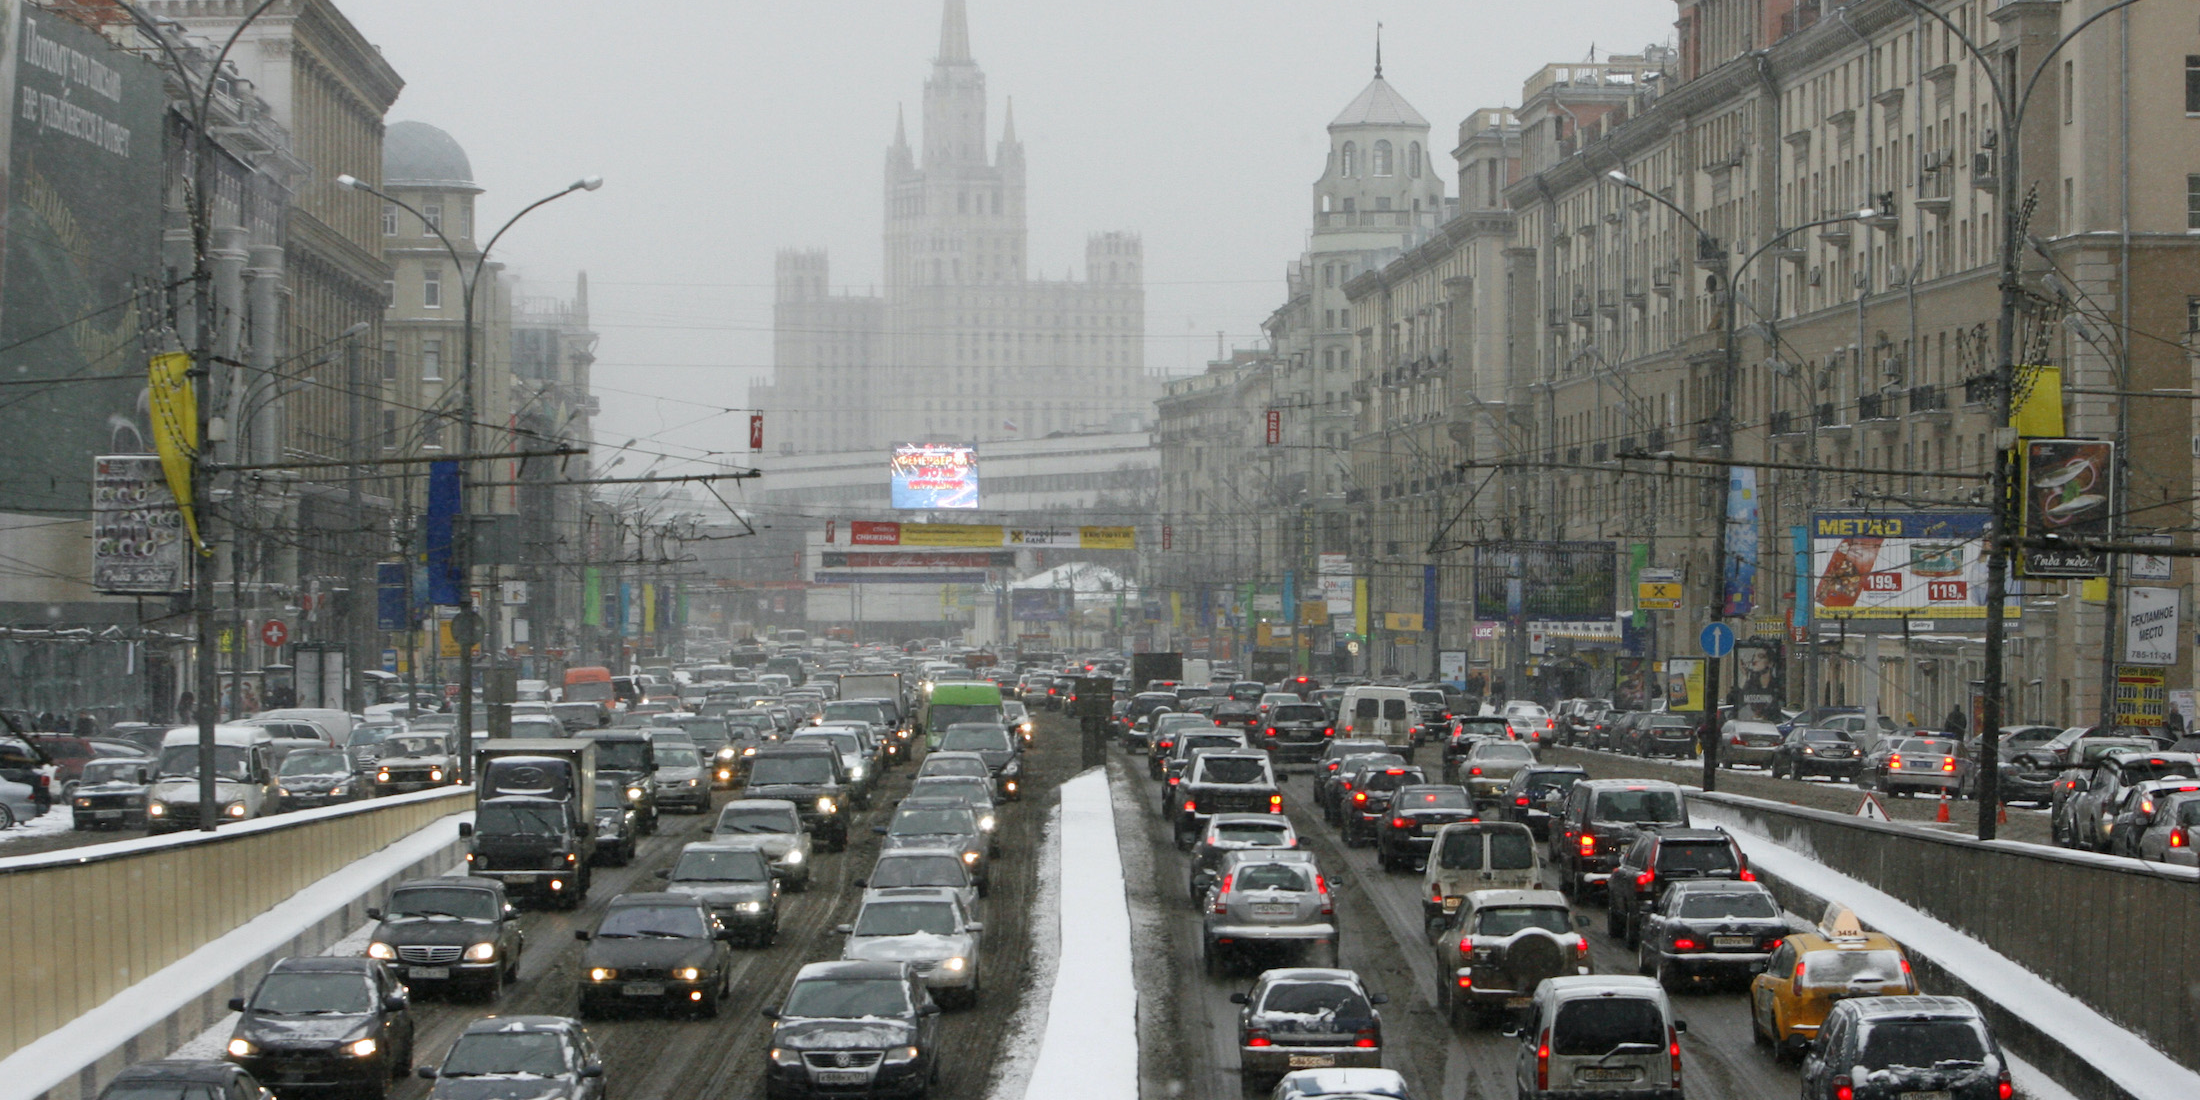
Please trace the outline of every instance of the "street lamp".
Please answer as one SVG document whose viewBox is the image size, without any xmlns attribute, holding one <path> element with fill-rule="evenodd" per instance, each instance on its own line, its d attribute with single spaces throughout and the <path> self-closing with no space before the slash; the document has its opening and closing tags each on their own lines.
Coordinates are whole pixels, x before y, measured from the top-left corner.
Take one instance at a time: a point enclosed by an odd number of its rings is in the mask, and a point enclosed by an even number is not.
<svg viewBox="0 0 2200 1100">
<path fill-rule="evenodd" d="M 475 389 L 474 318 L 476 288 L 488 256 L 505 232 L 533 210 L 579 190 L 594 191 L 603 185 L 602 177 L 592 175 L 577 179 L 559 191 L 532 202 L 510 217 L 476 253 L 472 273 L 467 272 L 463 257 L 438 224 L 413 206 L 346 173 L 335 177 L 338 185 L 371 194 L 416 216 L 436 236 L 461 276 L 462 293 L 462 352 L 459 462 L 460 510 L 458 529 L 453 549 L 454 567 L 461 579 L 460 614 L 476 623 L 470 632 L 478 635 L 478 615 L 471 606 L 471 548 L 472 522 L 465 491 L 467 465 L 474 457 Z M 472 780 L 472 699 L 474 664 L 474 642 L 463 642 L 460 646 L 457 740 L 460 747 L 459 775 L 462 783 Z"/>
</svg>

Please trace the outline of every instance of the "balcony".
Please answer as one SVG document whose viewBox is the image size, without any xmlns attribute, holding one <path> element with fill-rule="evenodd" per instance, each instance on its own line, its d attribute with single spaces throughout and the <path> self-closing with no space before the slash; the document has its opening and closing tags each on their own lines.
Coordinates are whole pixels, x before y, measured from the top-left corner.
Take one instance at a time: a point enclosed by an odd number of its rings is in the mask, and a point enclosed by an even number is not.
<svg viewBox="0 0 2200 1100">
<path fill-rule="evenodd" d="M 1617 316 L 1621 305 L 1619 292 L 1608 289 L 1600 289 L 1597 293 L 1597 311 L 1608 317 Z"/>
<path fill-rule="evenodd" d="M 1968 406 L 1986 405 L 1994 402 L 1996 389 L 1994 376 L 1983 375 L 1964 379 L 1964 390 L 1963 403 Z"/>
<path fill-rule="evenodd" d="M 1847 441 L 1852 431 L 1852 426 L 1846 423 L 1836 423 L 1836 408 L 1831 402 L 1818 404 L 1814 412 L 1817 434 L 1837 442 Z"/>
<path fill-rule="evenodd" d="M 1572 318 L 1579 320 L 1586 320 L 1592 316 L 1592 306 L 1590 297 L 1584 292 L 1577 292 L 1571 300 L 1570 311 Z"/>
<path fill-rule="evenodd" d="M 1668 435 L 1664 428 L 1657 428 L 1649 431 L 1647 437 L 1647 445 L 1650 453 L 1661 453 L 1670 450 Z"/>
<path fill-rule="evenodd" d="M 1875 421 L 1888 418 L 1883 395 L 1876 393 L 1868 393 L 1859 397 L 1857 403 L 1857 419 L 1866 422 Z"/>
<path fill-rule="evenodd" d="M 1836 246 L 1845 247 L 1852 241 L 1855 222 L 1852 220 L 1838 220 L 1822 226 L 1819 231 L 1819 239 Z M 1828 218 L 1840 218 L 1855 211 L 1827 211 L 1821 216 Z"/>
<path fill-rule="evenodd" d="M 1948 408 L 1945 391 L 1937 385 L 1919 385 L 1908 390 L 1908 411 L 1913 420 L 1946 427 L 1951 421 L 1951 414 Z"/>
<path fill-rule="evenodd" d="M 1784 410 L 1772 412 L 1768 422 L 1768 433 L 1774 437 L 1788 437 L 1802 434 L 1801 427 L 1791 412 Z"/>
<path fill-rule="evenodd" d="M 1592 461 L 1596 463 L 1603 463 L 1609 460 L 1610 452 L 1608 443 L 1599 442 L 1592 445 L 1591 450 Z"/>
<path fill-rule="evenodd" d="M 1676 273 L 1670 265 L 1653 271 L 1651 278 L 1651 291 L 1662 298 L 1670 299 L 1675 291 Z"/>
<path fill-rule="evenodd" d="M 1646 297 L 1644 280 L 1638 276 L 1629 276 L 1624 281 L 1623 296 L 1628 303 L 1639 307 L 1644 304 Z"/>
<path fill-rule="evenodd" d="M 1722 426 L 1715 422 L 1706 421 L 1696 425 L 1696 446 L 1699 450 L 1720 448 L 1725 442 Z"/>
</svg>

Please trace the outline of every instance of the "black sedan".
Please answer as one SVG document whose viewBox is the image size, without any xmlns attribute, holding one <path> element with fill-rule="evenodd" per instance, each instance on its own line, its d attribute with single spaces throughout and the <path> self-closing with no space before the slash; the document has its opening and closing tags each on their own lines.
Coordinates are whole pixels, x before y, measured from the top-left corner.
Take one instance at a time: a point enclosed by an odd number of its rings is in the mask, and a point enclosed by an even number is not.
<svg viewBox="0 0 2200 1100">
<path fill-rule="evenodd" d="M 1436 784 L 1420 784 L 1400 787 L 1391 798 L 1387 817 L 1373 828 L 1378 862 L 1384 870 L 1412 871 L 1425 862 L 1436 835 L 1445 824 L 1478 820 L 1472 798 L 1462 786 Z"/>
<path fill-rule="evenodd" d="M 1724 979 L 1747 984 L 1790 931 L 1778 903 L 1761 883 L 1718 879 L 1675 882 L 1644 915 L 1638 948 L 1638 964 L 1643 974 L 1654 976 L 1670 991 L 1698 979 Z"/>
<path fill-rule="evenodd" d="M 525 940 L 517 910 L 510 903 L 501 880 L 483 877 L 439 877 L 402 882 L 391 894 L 385 908 L 368 908 L 367 916 L 379 922 L 366 949 L 369 958 L 395 965 L 410 989 L 465 988 L 494 1002 L 508 981 L 516 980 Z"/>
<path fill-rule="evenodd" d="M 624 894 L 612 900 L 595 932 L 576 930 L 574 936 L 588 944 L 579 963 L 578 1008 L 583 1019 L 613 1003 L 630 1004 L 653 1003 L 666 1010 L 686 1006 L 705 1016 L 715 1016 L 730 984 L 731 954 L 725 941 L 733 936 L 699 899 L 679 894 Z"/>
<path fill-rule="evenodd" d="M 1852 781 L 1856 778 L 1864 755 L 1847 733 L 1841 730 L 1795 727 L 1787 732 L 1781 743 L 1774 748 L 1769 767 L 1772 775 L 1801 779 L 1816 775 Z"/>
<path fill-rule="evenodd" d="M 909 963 L 844 961 L 812 963 L 799 970 L 783 1004 L 767 1006 L 762 1013 L 774 1021 L 767 1054 L 765 1093 L 767 1100 L 820 1096 L 923 1097 L 940 1075 L 934 1034 L 939 1010 Z"/>
<path fill-rule="evenodd" d="M 421 1065 L 417 1075 L 435 1081 L 428 1100 L 500 1100 L 523 1097 L 533 1100 L 603 1100 L 607 1094 L 604 1069 L 598 1049 L 580 1023 L 562 1016 L 489 1016 L 469 1024 L 439 1066 Z"/>
<path fill-rule="evenodd" d="M 392 1079 L 409 1071 L 413 1056 L 414 1028 L 404 986 L 383 963 L 363 958 L 310 956 L 281 959 L 262 979 L 250 998 L 232 998 L 229 1008 L 241 1014 L 226 1048 L 229 1058 L 269 1087 L 288 1092 L 337 1092 L 383 1097 Z"/>
</svg>

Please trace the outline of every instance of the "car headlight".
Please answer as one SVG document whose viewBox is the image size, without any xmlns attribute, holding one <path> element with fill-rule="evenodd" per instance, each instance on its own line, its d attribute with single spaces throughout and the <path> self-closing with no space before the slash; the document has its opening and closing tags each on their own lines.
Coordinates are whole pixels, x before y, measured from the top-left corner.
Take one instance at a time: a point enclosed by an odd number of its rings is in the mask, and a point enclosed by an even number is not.
<svg viewBox="0 0 2200 1100">
<path fill-rule="evenodd" d="M 369 958 L 384 961 L 392 961 L 397 957 L 394 947 L 386 942 L 374 941 L 368 945 L 366 953 Z"/>
<path fill-rule="evenodd" d="M 834 814 L 837 810 L 837 804 L 834 799 L 828 796 L 820 796 L 816 802 L 816 810 L 822 814 Z"/>
<path fill-rule="evenodd" d="M 674 968 L 672 975 L 676 980 L 685 981 L 695 981 L 700 979 L 702 971 L 695 967 Z"/>
<path fill-rule="evenodd" d="M 944 969 L 955 972 L 961 972 L 967 967 L 967 961 L 965 957 L 958 956 L 946 959 L 942 964 Z"/>
<path fill-rule="evenodd" d="M 980 853 L 976 851 L 967 851 L 962 854 L 963 861 L 967 864 L 974 864 L 980 858 Z"/>
<path fill-rule="evenodd" d="M 736 904 L 735 911 L 743 913 L 757 913 L 762 911 L 763 907 L 763 903 L 756 901 L 741 902 Z"/>
<path fill-rule="evenodd" d="M 224 809 L 224 814 L 229 817 L 243 819 L 246 815 L 246 806 L 241 802 L 227 804 Z"/>
<path fill-rule="evenodd" d="M 330 796 L 342 796 L 348 794 L 348 784 L 340 784 L 331 788 L 329 792 Z"/>
<path fill-rule="evenodd" d="M 884 1064 L 893 1065 L 907 1064 L 914 1061 L 920 1054 L 919 1048 L 915 1046 L 901 1046 L 887 1049 L 883 1059 Z"/>
<path fill-rule="evenodd" d="M 149 817 L 158 817 L 165 816 L 167 812 L 166 804 L 155 801 L 148 804 L 147 811 Z"/>
<path fill-rule="evenodd" d="M 795 865 L 802 863 L 804 859 L 804 853 L 798 848 L 792 849 L 782 858 L 786 864 Z"/>
<path fill-rule="evenodd" d="M 717 759 L 721 761 L 726 761 L 732 759 L 737 755 L 732 746 L 727 746 L 720 749 L 716 755 Z"/>
<path fill-rule="evenodd" d="M 1004 785 L 1007 792 L 1014 793 L 1018 788 L 1017 780 L 1011 779 L 1006 781 Z"/>
<path fill-rule="evenodd" d="M 429 775 L 432 781 L 440 782 L 444 776 L 442 768 L 431 768 Z"/>
<path fill-rule="evenodd" d="M 386 770 L 382 770 L 376 775 L 377 782 L 386 783 L 391 782 L 391 774 Z"/>
<path fill-rule="evenodd" d="M 292 793 L 285 787 L 278 787 L 276 791 L 277 795 L 283 797 L 287 797 Z"/>
<path fill-rule="evenodd" d="M 344 1051 L 353 1057 L 364 1058 L 373 1056 L 379 1048 L 376 1039 L 370 1037 L 360 1039 L 348 1044 L 343 1047 Z"/>
<path fill-rule="evenodd" d="M 748 746 L 743 748 L 741 755 L 747 757 L 755 755 L 756 751 L 756 747 L 752 746 Z"/>
<path fill-rule="evenodd" d="M 469 946 L 464 954 L 464 958 L 468 961 L 480 962 L 493 960 L 497 953 L 497 944 L 492 941 L 484 941 Z"/>
<path fill-rule="evenodd" d="M 997 821 L 993 815 L 989 814 L 980 819 L 978 824 L 981 831 L 991 832 L 995 827 Z"/>
<path fill-rule="evenodd" d="M 91 805 L 91 800 L 88 798 L 77 798 L 74 803 L 76 808 L 89 808 Z"/>
<path fill-rule="evenodd" d="M 258 1050 L 255 1044 L 243 1038 L 232 1038 L 227 1045 L 227 1052 L 234 1057 L 249 1057 L 257 1054 Z"/>
<path fill-rule="evenodd" d="M 851 778 L 859 782 L 867 776 L 867 767 L 863 765 L 858 765 L 851 769 Z"/>
<path fill-rule="evenodd" d="M 640 801 L 645 793 L 643 788 L 635 786 L 627 788 L 626 795 L 629 801 L 636 802 Z"/>
<path fill-rule="evenodd" d="M 802 1059 L 799 1052 L 791 1049 L 774 1047 L 769 1050 L 769 1057 L 774 1064 L 790 1067 L 797 1067 L 802 1065 Z"/>
<path fill-rule="evenodd" d="M 589 974 L 590 980 L 600 982 L 612 980 L 617 977 L 616 969 L 598 967 L 590 969 Z"/>
<path fill-rule="evenodd" d="M 691 788 L 699 786 L 701 781 L 699 778 L 690 778 L 685 781 L 685 786 Z"/>
</svg>

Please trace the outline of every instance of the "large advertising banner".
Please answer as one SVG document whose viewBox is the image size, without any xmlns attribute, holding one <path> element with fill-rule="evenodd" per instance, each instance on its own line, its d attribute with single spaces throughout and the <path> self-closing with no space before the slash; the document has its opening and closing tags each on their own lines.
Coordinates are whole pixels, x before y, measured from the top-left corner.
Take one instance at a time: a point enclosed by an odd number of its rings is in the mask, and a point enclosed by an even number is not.
<svg viewBox="0 0 2200 1100">
<path fill-rule="evenodd" d="M 1985 535 L 1991 518 L 1987 512 L 1816 513 L 1811 520 L 1811 619 L 1873 619 L 1984 620 L 1987 587 Z M 2006 606 L 2014 616 L 2020 601 L 2011 599 Z"/>
<path fill-rule="evenodd" d="M 1011 589 L 1011 619 L 1020 622 L 1063 622 L 1069 620 L 1074 610 L 1074 591 L 1069 589 L 1044 588 L 1040 589 Z"/>
<path fill-rule="evenodd" d="M 188 590 L 183 518 L 158 455 L 106 455 L 95 458 L 93 479 L 93 588 L 101 593 L 139 595 L 175 595 Z"/>
<path fill-rule="evenodd" d="M 1704 693 L 1705 689 L 1704 660 L 1700 658 L 1671 658 L 1666 661 L 1665 697 L 1668 711 L 1677 712 L 1700 711 L 1704 709 Z"/>
<path fill-rule="evenodd" d="M 1729 471 L 1727 513 L 1727 554 L 1724 570 L 1724 615 L 1731 617 L 1746 617 L 1755 605 L 1754 597 L 1759 553 L 1760 523 L 1756 469 L 1744 467 L 1732 467 Z"/>
<path fill-rule="evenodd" d="M 2019 546 L 2019 572 L 2028 577 L 2092 578 L 2107 575 L 2107 554 L 2094 550 L 2031 546 L 2030 539 L 2077 539 L 2104 540 L 2110 535 L 2115 445 L 2107 441 L 2071 439 L 2026 439 L 2022 451 L 2022 512 L 2019 531 L 2027 543 Z"/>
<path fill-rule="evenodd" d="M 1505 620 L 1517 616 L 1533 620 L 1573 622 L 1614 621 L 1617 610 L 1618 546 L 1611 542 L 1517 542 L 1488 544 L 1477 549 L 1473 575 L 1473 614 L 1477 620 Z"/>
<path fill-rule="evenodd" d="M 975 443 L 900 443 L 894 445 L 890 460 L 891 506 L 896 509 L 927 510 L 950 509 L 976 510 L 979 506 L 979 475 Z"/>
<path fill-rule="evenodd" d="M 155 449 L 147 417 L 140 293 L 159 282 L 163 184 L 162 81 L 156 66 L 74 23 L 34 7 L 0 0 L 0 77 L 10 94 L 0 127 L 7 150 L 7 209 L 0 251 L 0 339 L 9 394 L 0 404 L 0 438 L 8 441 L 8 476 L 0 479 L 0 510 L 83 516 L 94 499 L 95 459 L 102 454 L 151 454 Z M 71 576 L 83 569 L 81 560 L 68 564 Z"/>
<path fill-rule="evenodd" d="M 2180 593 L 2178 589 L 2157 587 L 2131 587 L 2126 590 L 2124 663 L 2129 665 L 2168 666 L 2177 664 L 2180 605 Z"/>
<path fill-rule="evenodd" d="M 1135 527 L 1122 526 L 1090 526 L 1054 529 L 1009 528 L 997 525 L 860 521 L 849 522 L 849 544 L 861 547 L 935 547 L 1027 549 L 1136 549 Z"/>
</svg>

